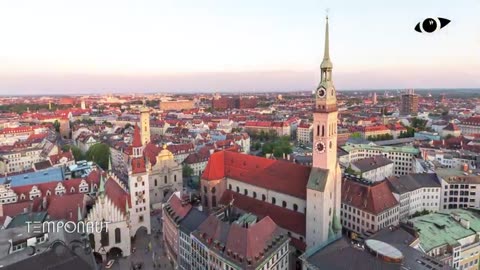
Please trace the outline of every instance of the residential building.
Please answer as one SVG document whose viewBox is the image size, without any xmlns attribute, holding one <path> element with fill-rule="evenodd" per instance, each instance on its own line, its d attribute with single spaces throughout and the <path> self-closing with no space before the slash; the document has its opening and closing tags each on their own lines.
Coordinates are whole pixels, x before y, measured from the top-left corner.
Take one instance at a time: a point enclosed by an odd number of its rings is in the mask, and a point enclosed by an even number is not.
<svg viewBox="0 0 480 270">
<path fill-rule="evenodd" d="M 460 128 L 455 124 L 451 122 L 442 130 L 441 135 L 443 137 L 453 136 L 454 137 L 458 137 L 460 136 L 462 132 Z"/>
<path fill-rule="evenodd" d="M 353 239 L 357 239 L 371 234 L 388 226 L 399 224 L 399 204 L 393 195 L 391 189 L 386 181 L 376 182 L 372 183 L 355 177 L 347 176 L 342 180 L 342 197 L 341 220 L 345 233 Z"/>
<path fill-rule="evenodd" d="M 472 116 L 474 117 L 470 117 L 463 120 L 462 119 L 459 125 L 458 123 L 458 127 L 460 128 L 462 134 L 465 135 L 480 134 L 480 116 Z"/>
<path fill-rule="evenodd" d="M 192 262 L 191 269 L 205 270 L 210 269 L 247 269 L 286 270 L 290 268 L 290 257 L 289 244 L 290 240 L 285 231 L 275 224 L 271 218 L 265 217 L 257 221 L 255 217 L 251 218 L 249 214 L 241 217 L 235 222 L 230 222 L 228 214 L 222 219 L 214 215 L 210 215 L 191 235 Z"/>
<path fill-rule="evenodd" d="M 313 140 L 313 125 L 306 123 L 301 123 L 297 128 L 297 142 L 305 144 L 312 144 Z"/>
<path fill-rule="evenodd" d="M 480 229 L 480 216 L 474 211 L 463 209 L 451 209 L 429 214 L 410 219 L 409 223 L 413 225 L 418 232 L 420 241 L 418 249 L 448 265 L 459 270 L 473 270 L 478 268 L 480 257 L 480 243 L 479 239 Z"/>
<path fill-rule="evenodd" d="M 159 102 L 159 106 L 160 110 L 164 111 L 168 111 L 172 110 L 173 111 L 177 111 L 193 109 L 195 105 L 193 100 L 162 100 Z"/>
<path fill-rule="evenodd" d="M 405 175 L 413 172 L 414 168 L 414 161 L 415 157 L 421 153 L 417 148 L 408 146 L 397 147 L 391 146 L 380 146 L 368 144 L 348 144 L 340 148 L 347 153 L 340 157 L 340 162 L 346 169 L 351 162 L 368 157 L 372 157 L 378 155 L 383 155 L 394 162 L 393 175 Z"/>
<path fill-rule="evenodd" d="M 435 171 L 440 180 L 442 186 L 441 209 L 473 208 L 480 209 L 480 175 L 458 170 L 454 169 L 445 169 L 436 169 Z"/>
<path fill-rule="evenodd" d="M 400 202 L 399 218 L 401 221 L 405 221 L 415 214 L 418 214 L 424 211 L 435 212 L 439 211 L 441 208 L 441 184 L 436 174 L 430 173 L 421 173 L 419 174 L 412 174 L 400 176 L 394 176 L 387 179 L 394 197 Z"/>
<path fill-rule="evenodd" d="M 376 156 L 361 159 L 351 162 L 350 167 L 356 174 L 360 175 L 364 179 L 373 182 L 382 181 L 386 178 L 393 175 L 394 162 L 382 155 L 378 155 Z"/>
</svg>

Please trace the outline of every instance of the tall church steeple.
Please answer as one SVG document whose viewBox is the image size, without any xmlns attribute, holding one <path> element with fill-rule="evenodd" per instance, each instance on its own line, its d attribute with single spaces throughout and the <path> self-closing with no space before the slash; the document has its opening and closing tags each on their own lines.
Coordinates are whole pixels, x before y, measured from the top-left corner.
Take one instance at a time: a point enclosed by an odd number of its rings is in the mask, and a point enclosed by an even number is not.
<svg viewBox="0 0 480 270">
<path fill-rule="evenodd" d="M 324 56 L 320 66 L 321 76 L 321 80 L 319 85 L 317 88 L 315 97 L 314 120 L 314 146 L 313 163 L 314 167 L 326 169 L 333 169 L 336 164 L 336 150 L 337 142 L 336 138 L 337 128 L 337 109 L 336 92 L 332 78 L 332 72 L 333 66 L 330 58 L 329 45 L 329 33 L 328 16 L 326 22 Z"/>
<path fill-rule="evenodd" d="M 341 236 L 340 212 L 341 200 L 341 172 L 337 157 L 337 121 L 338 113 L 337 109 L 336 92 L 332 78 L 332 70 L 333 66 L 330 57 L 328 16 L 327 18 L 325 33 L 325 44 L 323 60 L 320 66 L 321 78 L 319 85 L 316 90 L 315 99 L 315 107 L 313 111 L 313 125 L 314 129 L 313 133 L 313 163 L 307 187 L 307 209 L 306 213 L 307 217 L 306 236 L 308 248 L 321 244 L 324 244 L 331 240 Z"/>
<path fill-rule="evenodd" d="M 333 65 L 330 58 L 329 45 L 329 33 L 328 16 L 326 20 L 325 39 L 324 56 L 321 65 L 320 64 L 321 78 L 320 83 L 316 91 L 316 95 L 315 110 L 318 111 L 328 112 L 337 110 L 336 101 L 336 94 L 332 79 L 332 73 Z"/>
</svg>

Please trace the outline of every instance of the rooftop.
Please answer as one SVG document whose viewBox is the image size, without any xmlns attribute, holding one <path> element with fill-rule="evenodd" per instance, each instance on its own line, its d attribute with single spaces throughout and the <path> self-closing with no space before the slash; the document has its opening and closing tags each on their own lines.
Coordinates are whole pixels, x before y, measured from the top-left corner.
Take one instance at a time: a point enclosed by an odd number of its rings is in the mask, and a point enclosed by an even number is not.
<svg viewBox="0 0 480 270">
<path fill-rule="evenodd" d="M 382 155 L 377 155 L 372 157 L 360 159 L 352 162 L 352 164 L 362 172 L 365 172 L 377 169 L 393 163 L 394 162 Z"/>
<path fill-rule="evenodd" d="M 359 150 L 368 150 L 379 151 L 380 153 L 385 152 L 397 152 L 410 154 L 415 155 L 419 154 L 420 152 L 417 148 L 408 146 L 395 147 L 391 146 L 380 146 L 365 144 L 348 144 L 344 146 L 343 145 L 342 149 L 348 152 L 350 152 L 358 149 Z"/>
<path fill-rule="evenodd" d="M 456 246 L 460 245 L 459 240 L 469 236 L 474 235 L 480 232 L 480 216 L 474 211 L 463 209 L 453 209 L 451 210 L 445 210 L 414 218 L 409 220 L 418 231 L 422 248 L 427 252 L 437 247 L 443 246 L 445 245 Z"/>
<path fill-rule="evenodd" d="M 14 175 L 9 176 L 0 178 L 0 184 L 9 184 L 13 187 L 51 182 L 58 182 L 64 180 L 64 170 L 60 167 L 54 167 L 43 170 L 37 171 L 20 174 Z"/>
</svg>

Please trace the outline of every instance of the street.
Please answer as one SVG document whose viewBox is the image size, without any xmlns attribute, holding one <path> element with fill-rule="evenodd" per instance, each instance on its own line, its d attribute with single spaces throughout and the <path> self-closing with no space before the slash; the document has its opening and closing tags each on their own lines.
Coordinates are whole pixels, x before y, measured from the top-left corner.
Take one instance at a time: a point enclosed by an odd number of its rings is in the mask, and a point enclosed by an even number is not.
<svg viewBox="0 0 480 270">
<path fill-rule="evenodd" d="M 132 243 L 132 247 L 135 247 L 135 252 L 128 257 L 116 259 L 114 265 L 109 269 L 116 270 L 131 270 L 133 265 L 143 264 L 140 269 L 144 269 L 148 270 L 153 269 L 174 269 L 165 254 L 161 232 L 162 227 L 161 224 L 161 213 L 159 213 L 151 216 L 151 235 L 149 235 L 143 230 L 138 230 L 136 237 Z M 148 250 L 150 241 L 152 250 Z M 105 269 L 104 264 L 101 269 Z"/>
</svg>

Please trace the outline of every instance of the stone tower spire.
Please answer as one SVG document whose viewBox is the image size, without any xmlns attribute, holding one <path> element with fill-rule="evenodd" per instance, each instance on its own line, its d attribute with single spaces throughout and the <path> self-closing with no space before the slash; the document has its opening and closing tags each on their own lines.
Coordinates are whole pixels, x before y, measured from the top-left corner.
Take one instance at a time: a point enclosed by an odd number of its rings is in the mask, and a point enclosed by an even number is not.
<svg viewBox="0 0 480 270">
<path fill-rule="evenodd" d="M 329 47 L 329 30 L 328 19 L 328 15 L 326 18 L 326 22 L 325 39 L 324 52 L 324 56 L 323 60 L 321 64 L 321 68 L 325 68 L 327 67 L 331 68 L 333 67 L 331 61 L 330 62 Z"/>
</svg>

